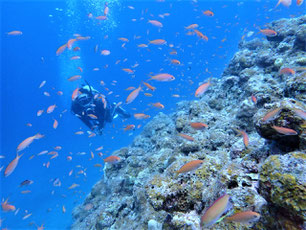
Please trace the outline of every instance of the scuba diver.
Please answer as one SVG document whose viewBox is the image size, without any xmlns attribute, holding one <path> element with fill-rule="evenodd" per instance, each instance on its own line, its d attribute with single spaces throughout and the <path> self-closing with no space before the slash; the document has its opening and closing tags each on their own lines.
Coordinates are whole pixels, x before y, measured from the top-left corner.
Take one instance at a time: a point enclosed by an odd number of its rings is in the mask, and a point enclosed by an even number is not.
<svg viewBox="0 0 306 230">
<path fill-rule="evenodd" d="M 111 123 L 113 119 L 119 116 L 122 118 L 128 118 L 132 116 L 130 114 L 120 107 L 120 104 L 113 103 L 109 103 L 106 97 L 102 94 L 96 90 L 85 81 L 88 85 L 84 85 L 78 90 L 79 94 L 72 102 L 71 109 L 72 113 L 76 116 L 87 126 L 94 132 L 99 135 L 102 135 L 102 130 L 107 122 Z"/>
</svg>

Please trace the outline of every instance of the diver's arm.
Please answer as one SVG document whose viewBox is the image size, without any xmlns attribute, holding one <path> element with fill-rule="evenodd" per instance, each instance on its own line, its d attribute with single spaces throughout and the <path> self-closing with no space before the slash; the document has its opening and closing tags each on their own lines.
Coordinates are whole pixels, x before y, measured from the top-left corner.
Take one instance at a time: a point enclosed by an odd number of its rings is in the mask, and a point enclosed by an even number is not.
<svg viewBox="0 0 306 230">
<path fill-rule="evenodd" d="M 130 118 L 131 116 L 131 114 L 124 110 L 122 107 L 118 106 L 117 108 L 116 106 L 115 114 L 117 114 L 122 118 Z"/>
</svg>

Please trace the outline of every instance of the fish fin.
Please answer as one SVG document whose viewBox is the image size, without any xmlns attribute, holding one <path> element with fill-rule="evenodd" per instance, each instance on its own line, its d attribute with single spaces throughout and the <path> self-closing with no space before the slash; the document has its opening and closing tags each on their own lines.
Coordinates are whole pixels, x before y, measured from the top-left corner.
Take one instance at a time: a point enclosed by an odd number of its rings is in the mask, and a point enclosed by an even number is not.
<svg viewBox="0 0 306 230">
<path fill-rule="evenodd" d="M 283 0 L 279 0 L 275 7 L 276 8 L 279 6 L 282 1 Z"/>
</svg>

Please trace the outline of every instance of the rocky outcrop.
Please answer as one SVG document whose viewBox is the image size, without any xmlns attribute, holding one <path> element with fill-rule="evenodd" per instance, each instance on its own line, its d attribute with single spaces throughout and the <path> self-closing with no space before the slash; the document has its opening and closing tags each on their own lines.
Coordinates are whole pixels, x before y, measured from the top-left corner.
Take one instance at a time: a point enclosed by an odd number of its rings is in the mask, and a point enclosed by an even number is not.
<svg viewBox="0 0 306 230">
<path fill-rule="evenodd" d="M 123 159 L 117 164 L 107 164 L 104 168 L 104 178 L 96 184 L 82 205 L 76 208 L 73 213 L 75 221 L 71 229 L 200 229 L 200 217 L 213 201 L 225 193 L 230 195 L 234 207 L 230 212 L 250 210 L 261 213 L 261 218 L 251 229 L 302 229 L 305 222 L 305 142 L 305 117 L 295 111 L 305 112 L 305 64 L 306 16 L 293 19 L 284 19 L 270 23 L 268 27 L 277 31 L 278 36 L 261 40 L 256 38 L 250 41 L 242 40 L 237 51 L 221 79 L 212 79 L 210 87 L 200 100 L 179 102 L 175 113 L 168 115 L 160 113 L 145 126 L 143 132 L 135 138 L 132 144 L 113 153 Z M 198 159 L 205 161 L 199 169 L 183 174 L 177 174 L 176 171 L 187 162 Z M 251 225 L 221 221 L 210 229 L 249 229 Z M 280 126 L 294 129 L 298 135 L 288 136 L 276 132 L 271 126 Z M 190 122 L 202 122 L 208 125 L 208 129 L 196 130 L 190 126 Z M 237 133 L 236 129 L 245 131 L 249 138 L 248 146 Z M 285 67 L 295 69 L 295 75 L 281 74 L 280 70 Z M 268 119 L 264 118 L 266 114 L 276 108 L 281 108 L 275 115 Z M 183 139 L 178 133 L 186 134 L 193 137 L 193 141 Z M 256 97 L 257 103 L 251 100 L 252 95 Z"/>
</svg>

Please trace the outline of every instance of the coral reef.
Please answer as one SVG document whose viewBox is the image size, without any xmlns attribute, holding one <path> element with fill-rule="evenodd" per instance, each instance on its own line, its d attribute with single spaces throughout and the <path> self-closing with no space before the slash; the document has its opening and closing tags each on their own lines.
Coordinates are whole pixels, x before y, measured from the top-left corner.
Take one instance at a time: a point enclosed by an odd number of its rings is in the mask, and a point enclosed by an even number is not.
<svg viewBox="0 0 306 230">
<path fill-rule="evenodd" d="M 261 213 L 260 221 L 251 225 L 221 221 L 210 228 L 213 229 L 301 229 L 306 227 L 305 156 L 305 118 L 295 111 L 305 111 L 305 95 L 306 83 L 305 78 L 306 16 L 297 18 L 277 20 L 267 26 L 276 31 L 279 35 L 261 40 L 257 38 L 249 41 L 242 40 L 239 45 L 239 50 L 234 56 L 220 79 L 211 79 L 212 85 L 199 100 L 178 102 L 177 111 L 169 115 L 160 113 L 145 126 L 143 132 L 135 138 L 132 144 L 113 153 L 123 159 L 117 164 L 106 164 L 104 168 L 104 178 L 96 184 L 82 205 L 75 208 L 73 215 L 75 219 L 71 229 L 147 229 L 151 230 L 200 229 L 200 217 L 213 201 L 225 193 L 230 195 L 234 207 L 231 213 L 249 210 Z M 198 159 L 204 161 L 201 167 L 188 173 L 176 174 L 177 170 L 187 162 Z M 276 132 L 271 126 L 279 126 L 294 129 L 298 135 L 285 135 Z M 203 130 L 196 130 L 190 127 L 190 122 L 203 122 L 209 126 Z M 248 147 L 234 129 L 244 130 L 249 136 Z M 285 67 L 295 69 L 295 75 L 281 74 L 280 70 Z M 277 114 L 268 119 L 264 119 L 267 113 L 279 107 Z M 179 132 L 192 136 L 195 140 L 191 142 L 180 137 Z M 252 95 L 258 100 L 255 104 L 251 99 Z"/>
</svg>

